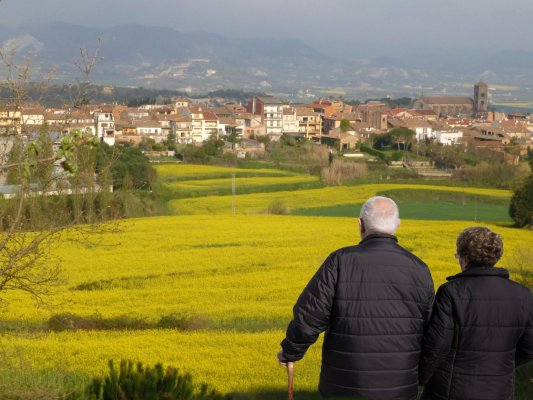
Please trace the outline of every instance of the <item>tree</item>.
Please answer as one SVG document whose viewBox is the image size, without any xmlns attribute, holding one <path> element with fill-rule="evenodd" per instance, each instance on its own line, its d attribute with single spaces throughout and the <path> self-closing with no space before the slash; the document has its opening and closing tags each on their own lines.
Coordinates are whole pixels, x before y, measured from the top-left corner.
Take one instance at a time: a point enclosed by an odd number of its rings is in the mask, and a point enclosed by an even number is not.
<svg viewBox="0 0 533 400">
<path fill-rule="evenodd" d="M 98 147 L 96 166 L 97 171 L 102 171 L 108 168 L 112 177 L 113 190 L 121 189 L 126 181 L 131 185 L 131 189 L 151 189 L 156 173 L 149 160 L 138 147 L 116 145 L 112 147 L 102 142 Z"/>
<path fill-rule="evenodd" d="M 347 119 L 341 119 L 340 124 L 340 128 L 342 132 L 346 132 L 352 129 L 351 126 L 350 121 Z"/>
<path fill-rule="evenodd" d="M 399 127 L 393 129 L 386 134 L 389 138 L 391 143 L 395 142 L 399 151 L 400 149 L 400 143 L 402 143 L 405 151 L 407 146 L 407 145 L 411 143 L 415 136 L 415 132 L 408 128 L 404 127 Z"/>
<path fill-rule="evenodd" d="M 49 128 L 45 125 L 37 132 L 24 125 L 24 119 L 12 119 L 12 125 L 0 139 L 3 148 L 10 151 L 9 157 L 3 153 L 0 164 L 0 170 L 6 174 L 9 182 L 15 185 L 10 197 L 0 199 L 0 303 L 5 301 L 5 292 L 13 290 L 24 291 L 39 302 L 43 302 L 46 295 L 51 294 L 56 286 L 62 283 L 60 262 L 51 250 L 67 235 L 77 235 L 102 228 L 100 214 L 95 204 L 106 187 L 98 185 L 95 160 L 98 138 L 88 133 L 70 129 L 67 124 L 56 131 L 63 134 L 56 141 L 54 150 Z M 30 87 L 36 87 L 30 61 L 17 63 L 16 52 L 6 52 L 0 48 L 0 60 L 5 68 L 4 95 L 0 100 L 0 106 L 13 111 L 14 116 L 20 116 Z M 87 77 L 94 65 L 93 59 L 82 49 L 79 67 L 85 77 L 79 84 L 72 102 L 73 106 L 80 106 L 87 103 Z M 47 85 L 49 76 L 41 77 L 43 90 Z M 80 221 L 91 225 L 77 225 Z"/>
<path fill-rule="evenodd" d="M 510 216 L 518 227 L 523 227 L 528 224 L 533 226 L 533 161 L 530 161 L 530 167 L 532 171 L 531 175 L 525 179 L 524 183 L 514 191 L 510 204 L 509 211 Z"/>
</svg>

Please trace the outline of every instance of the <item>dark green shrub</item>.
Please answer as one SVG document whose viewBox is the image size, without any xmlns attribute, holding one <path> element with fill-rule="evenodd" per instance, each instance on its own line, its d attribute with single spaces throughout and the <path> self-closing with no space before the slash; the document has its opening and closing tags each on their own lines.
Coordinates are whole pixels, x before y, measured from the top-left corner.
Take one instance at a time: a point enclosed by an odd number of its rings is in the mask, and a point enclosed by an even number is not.
<svg viewBox="0 0 533 400">
<path fill-rule="evenodd" d="M 509 213 L 511 217 L 515 222 L 516 226 L 523 227 L 528 224 L 533 225 L 533 174 L 527 178 L 523 185 L 514 191 L 510 204 Z"/>
<path fill-rule="evenodd" d="M 285 201 L 281 199 L 273 199 L 269 205 L 267 209 L 267 213 L 269 214 L 280 215 L 284 215 L 289 214 L 290 211 Z"/>
<path fill-rule="evenodd" d="M 404 154 L 400 151 L 395 151 L 388 155 L 387 159 L 390 161 L 401 161 L 403 158 Z"/>
<path fill-rule="evenodd" d="M 212 321 L 206 317 L 200 316 L 193 316 L 181 314 L 174 314 L 176 313 L 171 314 L 162 316 L 156 327 L 161 328 L 183 330 L 196 330 L 207 329 L 212 326 Z"/>
<path fill-rule="evenodd" d="M 48 328 L 53 331 L 58 331 L 95 330 L 125 330 L 148 329 L 154 328 L 153 324 L 150 324 L 144 320 L 137 317 L 125 315 L 109 318 L 103 318 L 99 313 L 89 316 L 80 316 L 70 313 L 53 314 L 48 321 Z"/>
<path fill-rule="evenodd" d="M 171 367 L 164 368 L 162 364 L 158 363 L 154 367 L 144 366 L 139 362 L 135 364 L 131 361 L 121 360 L 118 370 L 110 359 L 108 376 L 104 378 L 94 378 L 92 382 L 88 387 L 86 393 L 89 400 L 156 400 L 160 399 L 177 400 L 209 400 L 230 399 L 228 396 L 223 396 L 204 384 L 197 386 L 193 384 L 191 375 L 179 373 L 178 369 Z"/>
<path fill-rule="evenodd" d="M 387 156 L 385 152 L 369 147 L 365 145 L 361 144 L 360 149 L 361 151 L 377 157 L 381 159 L 383 162 L 387 162 Z"/>
</svg>

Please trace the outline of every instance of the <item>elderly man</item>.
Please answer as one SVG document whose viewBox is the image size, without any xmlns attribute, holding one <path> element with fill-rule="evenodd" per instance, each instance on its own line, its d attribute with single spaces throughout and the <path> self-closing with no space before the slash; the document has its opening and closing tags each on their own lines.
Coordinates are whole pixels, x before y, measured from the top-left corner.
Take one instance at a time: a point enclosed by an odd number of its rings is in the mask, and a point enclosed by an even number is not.
<svg viewBox="0 0 533 400">
<path fill-rule="evenodd" d="M 359 220 L 361 242 L 357 245 L 339 249 L 328 257 L 305 288 L 294 307 L 294 318 L 289 325 L 278 356 L 280 363 L 299 361 L 310 345 L 314 343 L 321 332 L 326 331 L 322 351 L 322 365 L 320 377 L 319 390 L 324 397 L 343 396 L 372 399 L 416 399 L 418 391 L 418 364 L 424 325 L 429 318 L 434 297 L 433 282 L 427 265 L 414 255 L 399 245 L 394 235 L 399 225 L 399 212 L 396 204 L 389 198 L 376 196 L 368 200 L 362 207 Z"/>
</svg>

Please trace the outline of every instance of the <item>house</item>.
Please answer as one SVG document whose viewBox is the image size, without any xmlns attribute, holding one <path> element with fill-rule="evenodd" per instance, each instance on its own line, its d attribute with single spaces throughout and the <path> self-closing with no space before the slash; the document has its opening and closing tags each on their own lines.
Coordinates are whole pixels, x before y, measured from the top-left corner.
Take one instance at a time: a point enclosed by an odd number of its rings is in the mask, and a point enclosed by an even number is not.
<svg viewBox="0 0 533 400">
<path fill-rule="evenodd" d="M 132 121 L 132 123 L 135 128 L 135 134 L 143 138 L 147 138 L 155 140 L 156 143 L 160 143 L 166 139 L 166 135 L 164 135 L 160 122 L 148 119 L 146 120 Z"/>
<path fill-rule="evenodd" d="M 176 142 L 182 144 L 189 144 L 194 143 L 193 134 L 193 127 L 192 118 L 189 114 L 189 116 L 179 116 L 171 119 L 170 124 L 172 133 L 176 136 Z"/>
<path fill-rule="evenodd" d="M 361 117 L 358 113 L 346 112 L 338 112 L 332 114 L 328 117 L 323 117 L 323 125 L 322 130 L 323 134 L 327 134 L 331 131 L 341 126 L 341 123 L 344 119 L 350 123 L 360 122 L 362 121 Z"/>
<path fill-rule="evenodd" d="M 150 111 L 146 109 L 138 108 L 134 108 L 128 107 L 128 108 L 121 110 L 119 114 L 121 119 L 137 120 L 146 119 L 150 118 Z"/>
<path fill-rule="evenodd" d="M 158 122 L 162 130 L 162 135 L 166 137 L 171 133 L 171 121 L 174 117 L 174 115 L 155 113 L 157 114 L 151 114 L 151 119 Z"/>
<path fill-rule="evenodd" d="M 433 132 L 433 134 L 437 142 L 442 144 L 445 145 L 453 145 L 458 144 L 461 140 L 463 136 L 463 131 L 458 130 L 442 131 L 438 130 Z"/>
<path fill-rule="evenodd" d="M 317 101 L 304 106 L 311 109 L 316 113 L 317 113 L 322 117 L 330 117 L 332 114 L 341 112 L 345 110 L 345 105 L 342 100 L 326 99 L 320 99 Z M 347 112 L 352 110 L 346 110 Z"/>
<path fill-rule="evenodd" d="M 115 145 L 115 134 L 114 117 L 112 111 L 109 107 L 104 107 L 94 112 L 94 119 L 95 133 L 100 140 L 110 145 Z"/>
<path fill-rule="evenodd" d="M 11 106 L 2 106 L 0 109 L 0 135 L 4 136 L 7 135 L 13 135 L 21 133 L 23 117 L 21 110 L 17 107 Z"/>
<path fill-rule="evenodd" d="M 288 135 L 294 137 L 302 137 L 299 127 L 299 123 L 297 118 L 296 109 L 290 106 L 284 106 L 283 109 L 283 131 L 282 131 L 284 135 Z"/>
<path fill-rule="evenodd" d="M 298 129 L 301 135 L 307 139 L 319 142 L 322 135 L 322 119 L 321 114 L 307 107 L 297 107 L 296 110 L 296 118 L 298 122 Z"/>
<path fill-rule="evenodd" d="M 508 135 L 512 138 L 515 138 L 522 141 L 529 141 L 531 138 L 531 133 L 527 126 L 517 120 L 504 120 L 497 122 L 493 122 L 493 125 L 499 127 Z"/>
<path fill-rule="evenodd" d="M 234 115 L 236 121 L 242 128 L 242 138 L 249 138 L 253 135 L 254 137 L 261 136 L 266 136 L 266 127 L 262 124 L 262 120 L 261 116 L 252 114 L 247 112 L 235 112 Z"/>
<path fill-rule="evenodd" d="M 380 131 L 387 131 L 387 117 L 390 111 L 390 109 L 385 103 L 371 101 L 357 106 L 356 105 L 355 112 L 361 116 L 361 122 L 367 123 L 373 128 Z"/>
<path fill-rule="evenodd" d="M 206 140 L 212 137 L 212 136 L 217 137 L 224 132 L 219 125 L 218 117 L 213 112 L 207 111 L 202 112 L 204 124 L 204 129 Z"/>
<path fill-rule="evenodd" d="M 265 147 L 264 143 L 262 143 L 256 140 L 250 139 L 242 139 L 236 147 L 238 154 L 244 153 L 244 156 L 253 157 L 264 155 L 265 151 Z"/>
<path fill-rule="evenodd" d="M 243 138 L 244 136 L 245 127 L 250 125 L 253 119 L 253 115 L 244 111 L 238 110 L 234 110 L 233 113 L 233 118 L 235 122 L 235 131 L 238 136 L 238 137 Z M 260 124 L 260 122 L 257 123 Z"/>
<path fill-rule="evenodd" d="M 283 132 L 283 103 L 273 96 L 253 96 L 250 100 L 247 106 L 247 111 L 255 115 L 260 115 L 262 124 L 265 126 L 266 134 L 274 140 L 278 140 Z"/>
<path fill-rule="evenodd" d="M 181 108 L 185 108 L 189 107 L 190 103 L 190 100 L 186 98 L 175 98 L 174 100 L 173 98 L 174 107 L 177 109 Z"/>
<path fill-rule="evenodd" d="M 388 125 L 390 129 L 398 128 L 402 127 L 410 129 L 415 132 L 415 136 L 417 141 L 421 141 L 434 138 L 433 130 L 432 125 L 428 122 L 424 120 L 417 118 L 393 118 L 388 121 Z"/>
<path fill-rule="evenodd" d="M 330 133 L 332 134 L 322 136 L 322 144 L 324 144 L 340 152 L 354 150 L 359 142 L 359 138 L 355 135 L 352 134 L 339 132 L 340 133 Z"/>
<path fill-rule="evenodd" d="M 506 145 L 510 143 L 510 137 L 505 132 L 502 128 L 494 126 L 480 126 L 480 127 L 474 127 L 475 133 L 473 137 L 476 147 L 487 145 L 491 146 L 495 145 L 500 146 Z"/>
<path fill-rule="evenodd" d="M 215 114 L 207 109 L 195 106 L 189 106 L 189 107 L 181 109 L 178 117 L 172 120 L 181 122 L 178 124 L 171 122 L 171 127 L 178 140 L 182 134 L 181 138 L 188 142 L 197 143 L 201 143 L 208 140 L 213 136 L 218 137 L 219 134 L 223 133 L 222 129 L 219 124 L 219 120 Z M 188 127 L 187 123 L 190 123 L 192 130 L 190 134 L 186 133 Z M 176 131 L 178 125 L 182 126 L 185 130 L 180 132 Z M 185 116 L 186 121 L 182 120 Z"/>
<path fill-rule="evenodd" d="M 237 113 L 245 113 L 246 111 L 246 107 L 245 107 L 240 104 L 231 103 L 227 103 L 224 105 L 232 114 L 233 115 Z"/>
<path fill-rule="evenodd" d="M 433 122 L 438 120 L 439 118 L 438 114 L 433 110 L 412 110 L 411 113 L 413 118 L 414 117 L 422 119 L 429 122 L 429 121 Z"/>
<path fill-rule="evenodd" d="M 239 137 L 242 137 L 242 126 L 240 130 L 241 135 L 239 136 L 239 133 L 237 133 L 237 123 L 234 117 L 218 117 L 219 126 L 220 132 L 224 132 L 224 135 L 228 136 L 234 133 Z"/>
<path fill-rule="evenodd" d="M 115 143 L 131 143 L 137 145 L 141 143 L 142 138 L 137 134 L 136 127 L 132 120 L 122 119 L 118 119 L 120 120 L 115 120 Z"/>
<path fill-rule="evenodd" d="M 31 126 L 38 127 L 42 126 L 45 122 L 44 112 L 44 108 L 38 107 L 22 107 L 21 111 L 22 117 L 22 122 L 24 126 Z"/>
</svg>

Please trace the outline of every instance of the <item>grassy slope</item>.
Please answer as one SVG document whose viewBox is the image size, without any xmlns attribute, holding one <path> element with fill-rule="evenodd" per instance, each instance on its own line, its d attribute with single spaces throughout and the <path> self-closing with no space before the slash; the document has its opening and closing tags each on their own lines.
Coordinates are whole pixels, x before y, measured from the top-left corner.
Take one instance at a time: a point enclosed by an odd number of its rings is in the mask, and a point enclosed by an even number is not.
<svg viewBox="0 0 533 400">
<path fill-rule="evenodd" d="M 348 204 L 352 207 L 374 194 L 385 192 L 397 196 L 404 219 L 398 235 L 402 244 L 428 262 L 437 286 L 449 275 L 458 272 L 453 249 L 457 232 L 474 222 L 413 221 L 406 218 L 412 210 L 414 217 L 444 217 L 444 203 L 452 201 L 451 210 L 461 201 L 467 208 L 472 199 L 481 199 L 487 207 L 498 207 L 509 198 L 510 192 L 500 190 L 400 184 L 366 184 L 357 186 L 240 195 L 235 198 L 239 215 L 231 216 L 231 196 L 214 196 L 203 198 L 173 200 L 171 204 L 177 212 L 203 215 L 127 220 L 121 232 L 92 238 L 66 241 L 56 250 L 64 261 L 67 283 L 53 300 L 60 304 L 52 309 L 39 309 L 20 293 L 10 294 L 11 306 L 0 310 L 0 329 L 4 363 L 0 370 L 0 396 L 4 386 L 13 391 L 25 384 L 44 387 L 48 393 L 69 385 L 78 385 L 91 376 L 105 372 L 107 359 L 130 358 L 148 363 L 163 362 L 191 372 L 197 381 L 206 381 L 226 393 L 245 393 L 247 398 L 267 399 L 284 398 L 286 374 L 276 363 L 275 357 L 295 299 L 330 251 L 358 242 L 357 223 L 352 218 L 328 218 L 292 216 L 246 215 L 263 211 L 276 198 L 282 199 L 294 210 L 315 206 L 322 210 L 337 210 Z M 46 322 L 51 314 L 68 312 L 81 316 L 99 315 L 103 318 L 124 317 L 154 322 L 163 316 L 172 314 L 203 318 L 211 322 L 201 330 L 180 332 L 171 329 L 115 331 L 46 332 Z M 219 167 L 173 165 L 157 167 L 165 185 L 203 185 L 202 181 L 192 182 L 193 178 L 228 180 L 228 172 L 235 173 L 253 187 L 263 178 L 299 179 L 300 175 L 274 170 L 230 170 Z M 319 343 L 310 349 L 304 360 L 297 364 L 296 392 L 306 399 L 318 398 L 316 388 L 319 370 L 320 348 Z M 513 253 L 533 239 L 533 232 L 489 225 L 504 236 L 506 251 L 501 266 L 514 265 Z M 429 202 L 428 212 L 421 208 Z M 98 290 L 78 290 L 82 287 Z"/>
<path fill-rule="evenodd" d="M 356 222 L 352 219 L 282 216 L 236 216 L 195 216 L 151 218 L 129 221 L 121 233 L 103 235 L 90 245 L 74 241 L 66 242 L 57 250 L 64 260 L 69 283 L 56 297 L 66 302 L 53 310 L 35 309 L 28 299 L 19 294 L 11 295 L 11 307 L 3 310 L 2 321 L 25 320 L 31 331 L 5 334 L 2 338 L 3 351 L 27 362 L 36 371 L 54 371 L 89 377 L 104 372 L 107 358 L 131 358 L 148 362 L 162 361 L 189 371 L 200 381 L 208 381 L 224 392 L 256 392 L 262 390 L 283 391 L 286 376 L 273 359 L 290 316 L 293 303 L 308 280 L 330 251 L 358 242 Z M 127 315 L 152 320 L 174 313 L 208 317 L 213 323 L 208 329 L 194 332 L 178 332 L 170 330 L 111 332 L 73 332 L 51 333 L 38 330 L 52 314 L 62 310 L 85 316 L 100 313 L 104 317 Z M 471 223 L 457 222 L 410 221 L 406 220 L 399 233 L 400 242 L 427 261 L 437 284 L 458 270 L 454 257 L 453 243 L 458 232 Z M 314 346 L 304 361 L 298 364 L 298 390 L 315 391 L 319 365 L 319 346 Z M 504 236 L 507 254 L 501 265 L 510 263 L 513 249 L 533 240 L 533 232 L 490 226 Z M 114 281 L 103 290 L 86 291 L 74 290 L 81 282 Z"/>
<path fill-rule="evenodd" d="M 512 223 L 508 213 L 509 203 L 509 197 L 500 197 L 452 192 L 445 190 L 403 189 L 396 189 L 375 193 L 393 198 L 398 204 L 400 209 L 402 218 L 411 219 L 438 220 L 462 220 Z M 316 216 L 325 216 L 352 217 L 359 214 L 362 203 L 350 204 L 296 209 L 292 213 L 297 215 Z"/>
</svg>

